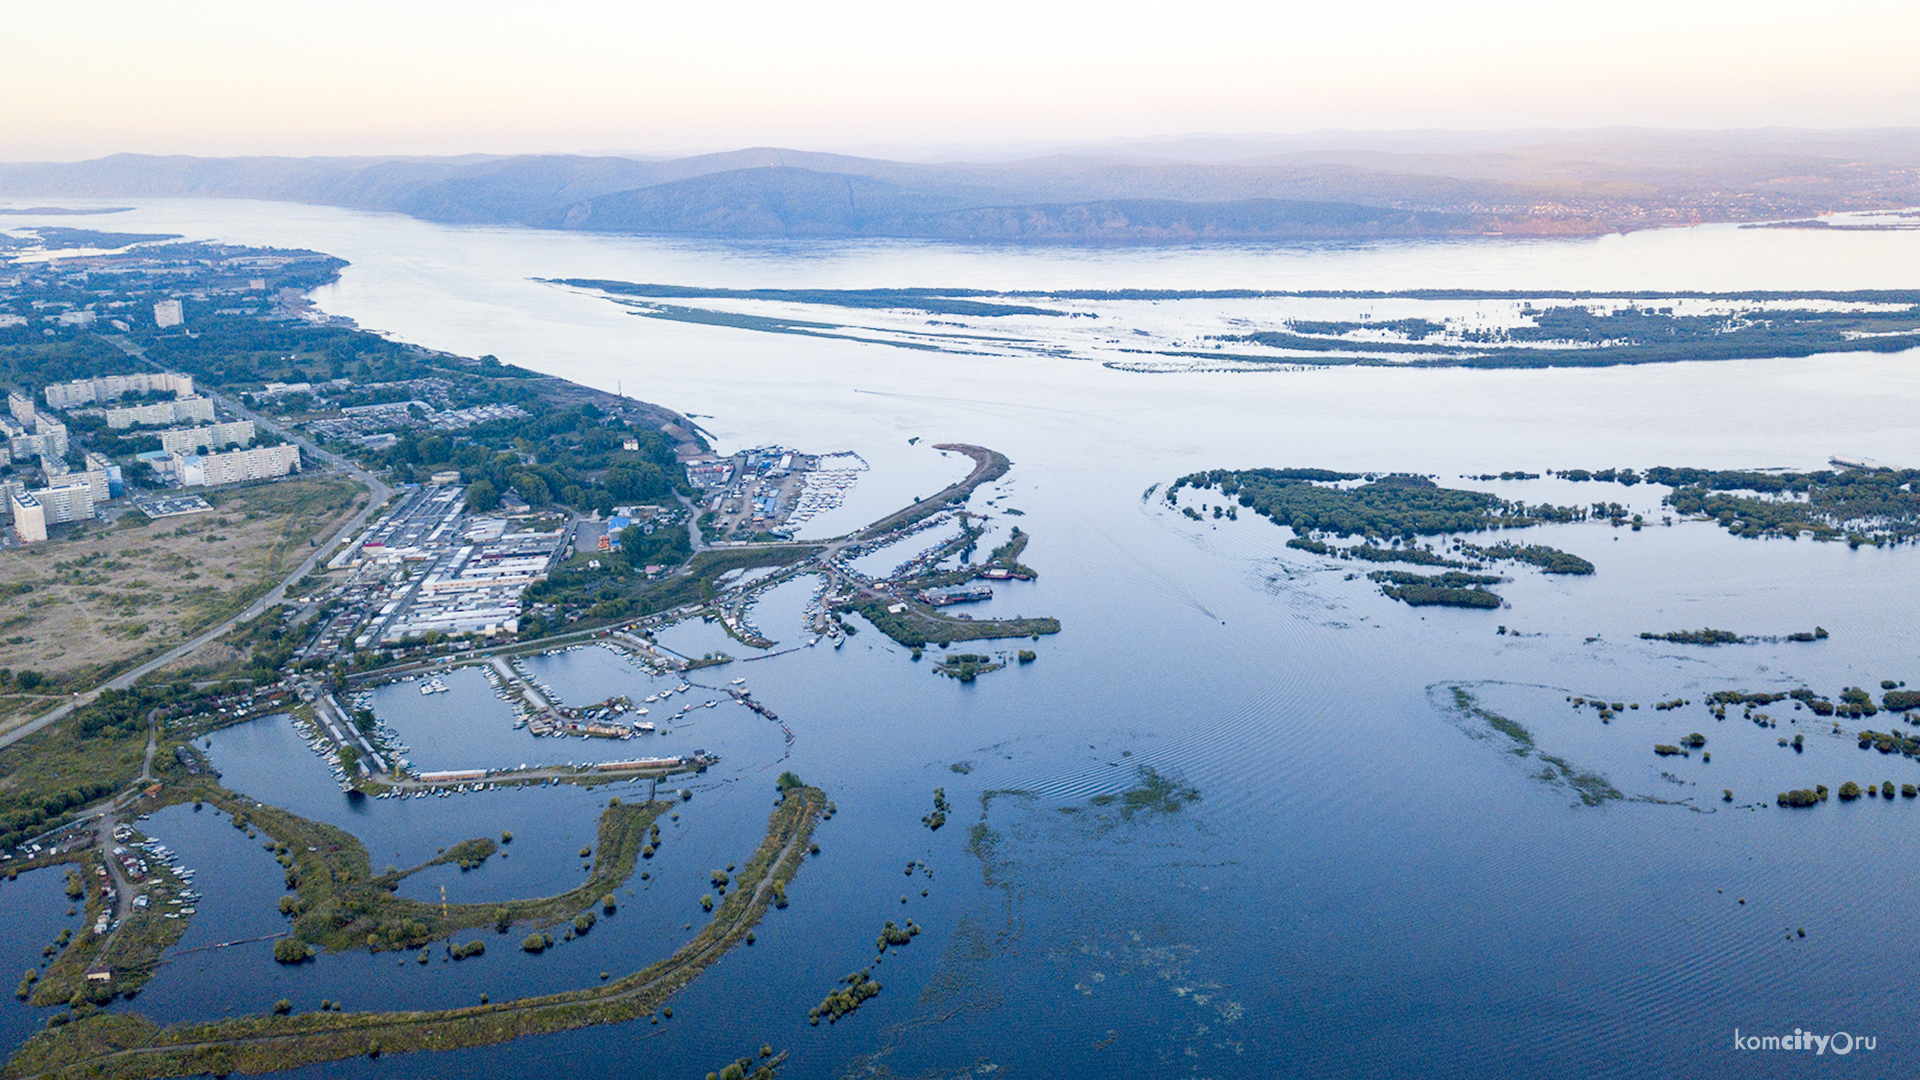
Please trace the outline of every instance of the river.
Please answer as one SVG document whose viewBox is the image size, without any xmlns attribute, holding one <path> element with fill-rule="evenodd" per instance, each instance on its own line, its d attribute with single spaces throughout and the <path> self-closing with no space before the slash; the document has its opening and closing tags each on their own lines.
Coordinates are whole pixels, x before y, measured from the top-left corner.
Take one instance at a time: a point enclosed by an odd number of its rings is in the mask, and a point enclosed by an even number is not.
<svg viewBox="0 0 1920 1080">
<path fill-rule="evenodd" d="M 797 736 L 724 704 L 698 720 L 726 760 L 699 780 L 661 857 L 601 929 L 535 959 L 492 937 L 487 957 L 458 964 L 343 955 L 286 974 L 260 945 L 180 957 L 131 1006 L 170 1020 L 331 997 L 356 1009 L 497 999 L 628 972 L 681 935 L 709 870 L 748 856 L 783 768 L 823 787 L 839 807 L 781 912 L 674 1000 L 675 1017 L 443 1055 L 324 1065 L 302 1075 L 394 1077 L 562 1068 L 577 1076 L 702 1075 L 767 1043 L 790 1054 L 783 1076 L 1649 1076 L 1800 1075 L 1812 1054 L 1732 1050 L 1733 1031 L 1875 1036 L 1848 1064 L 1884 1076 L 1920 1069 L 1903 978 L 1916 956 L 1900 903 L 1920 841 L 1910 800 L 1773 810 L 1773 792 L 1814 783 L 1920 781 L 1914 761 L 1870 753 L 1791 712 L 1776 729 L 1651 704 L 1726 689 L 1839 688 L 1920 679 L 1911 550 L 1733 539 L 1710 524 L 1545 526 L 1525 535 L 1593 560 L 1591 579 L 1514 573 L 1503 612 L 1408 608 L 1285 543 L 1288 533 L 1252 516 L 1193 522 L 1142 493 L 1197 468 L 1290 466 L 1464 474 L 1661 465 L 1819 468 L 1833 455 L 1911 466 L 1920 455 L 1920 367 L 1911 353 L 1525 371 L 1346 368 L 1310 372 L 1134 374 L 1064 357 L 944 355 L 636 318 L 600 297 L 535 280 L 566 277 L 734 287 L 1776 289 L 1912 288 L 1920 235 L 1696 228 L 1577 240 L 1164 249 L 1020 249 L 899 243 L 746 246 L 438 226 L 394 216 L 274 203 L 148 201 L 101 227 L 322 250 L 352 262 L 319 306 L 400 339 L 521 365 L 694 413 L 722 451 L 767 444 L 858 452 L 874 467 L 811 533 L 841 532 L 964 475 L 969 463 L 930 444 L 970 442 L 1006 452 L 1014 470 L 974 498 L 1034 537 L 1023 558 L 1041 577 L 1001 587 L 988 611 L 1059 616 L 1065 631 L 1031 646 L 1039 658 L 959 685 L 878 635 L 702 673 L 745 677 Z M 599 797 L 539 790 L 348 807 L 305 747 L 275 720 L 215 736 L 212 754 L 233 786 L 359 833 L 380 863 L 408 864 L 464 837 L 514 830 L 510 859 L 409 884 L 418 895 L 472 899 L 562 888 Z M 534 741 L 508 729 L 475 679 L 458 710 L 396 699 L 380 709 L 428 768 L 534 761 Z M 1629 798 L 1592 807 L 1447 707 L 1456 684 L 1532 729 L 1541 749 L 1603 774 Z M 882 921 L 912 918 L 926 933 L 873 970 L 885 990 L 838 1024 L 808 1025 L 806 1009 L 871 960 Z M 575 704 L 648 687 L 644 676 L 585 651 L 548 658 L 538 676 Z M 1544 480 L 1474 485 L 1532 502 L 1623 501 L 1658 517 L 1658 489 Z M 148 824 L 190 864 L 240 859 L 249 847 L 178 808 Z M 199 940 L 231 940 L 213 919 L 251 930 L 278 895 L 238 873 L 225 909 L 207 873 Z M 1824 626 L 1829 640 L 1704 649 L 1639 641 L 1639 631 L 1713 626 L 1772 636 Z M 804 584 L 769 593 L 754 620 L 783 649 L 799 643 Z M 1122 813 L 1146 768 L 1198 795 Z M 1656 759 L 1649 748 L 1704 726 L 1714 758 Z M 1564 702 L 1574 694 L 1640 703 L 1607 726 Z M 675 648 L 751 652 L 696 625 Z M 954 808 L 941 831 L 922 825 L 938 786 Z"/>
</svg>

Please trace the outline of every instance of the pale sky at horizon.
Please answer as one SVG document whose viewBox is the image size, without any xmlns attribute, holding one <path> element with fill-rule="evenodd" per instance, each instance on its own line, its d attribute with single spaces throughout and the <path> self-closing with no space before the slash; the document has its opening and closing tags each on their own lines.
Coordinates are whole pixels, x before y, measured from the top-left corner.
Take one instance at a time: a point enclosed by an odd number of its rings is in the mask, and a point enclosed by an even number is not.
<svg viewBox="0 0 1920 1080">
<path fill-rule="evenodd" d="M 1841 0 L 1826 5 L 1632 0 L 1600 7 L 1476 0 L 1448 5 L 1389 0 L 1341 5 L 1194 0 L 1183 3 L 1020 3 L 998 0 L 938 8 L 853 0 L 811 6 L 753 0 L 721 5 L 338 0 L 305 6 L 199 0 L 163 5 L 115 0 L 0 1 L 8 42 L 0 70 L 0 161 L 72 160 L 119 152 L 204 154 L 430 154 L 719 149 L 761 144 L 824 150 L 871 144 L 985 144 L 1235 132 L 1633 126 L 1684 128 L 1920 126 L 1920 83 L 1911 54 L 1920 37 L 1920 4 Z"/>
</svg>

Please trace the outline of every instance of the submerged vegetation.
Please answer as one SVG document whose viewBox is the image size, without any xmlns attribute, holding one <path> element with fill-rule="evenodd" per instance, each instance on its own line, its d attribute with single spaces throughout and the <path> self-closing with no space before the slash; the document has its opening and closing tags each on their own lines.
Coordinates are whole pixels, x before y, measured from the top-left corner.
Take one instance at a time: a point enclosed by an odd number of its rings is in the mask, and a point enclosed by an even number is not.
<svg viewBox="0 0 1920 1080">
<path fill-rule="evenodd" d="M 1796 538 L 1804 532 L 1816 540 L 1845 541 L 1854 547 L 1920 541 L 1920 471 L 1850 467 L 1812 472 L 1723 471 L 1661 467 L 1646 470 L 1645 481 L 1672 488 L 1665 501 L 1678 513 L 1712 519 L 1732 535 L 1750 538 L 1777 537 Z"/>
<path fill-rule="evenodd" d="M 936 672 L 966 683 L 973 682 L 979 675 L 1004 668 L 1005 664 L 989 655 L 972 653 L 951 653 L 943 655 L 934 667 Z"/>
<path fill-rule="evenodd" d="M 1196 521 L 1205 519 L 1190 506 L 1180 506 L 1181 490 L 1214 491 L 1296 533 L 1286 546 L 1318 555 L 1377 563 L 1399 563 L 1443 569 L 1437 576 L 1385 570 L 1368 574 L 1386 596 L 1414 606 L 1434 605 L 1486 609 L 1504 607 L 1503 598 L 1485 587 L 1503 579 L 1475 572 L 1499 562 L 1526 563 L 1547 574 L 1592 575 L 1596 567 L 1584 558 L 1544 545 L 1503 542 L 1481 547 L 1456 538 L 1447 552 L 1420 545 L 1417 538 L 1587 520 L 1592 510 L 1507 500 L 1488 493 L 1442 487 L 1427 477 L 1408 474 L 1357 474 L 1318 469 L 1213 470 L 1181 477 L 1167 487 L 1164 498 Z M 1360 542 L 1344 546 L 1329 542 L 1328 537 L 1360 537 Z"/>
<path fill-rule="evenodd" d="M 818 788 L 789 788 L 770 818 L 767 836 L 710 922 L 670 956 L 625 977 L 580 989 L 519 1000 L 445 1010 L 378 1013 L 317 1012 L 295 1015 L 277 1013 L 163 1027 L 133 1013 L 94 1013 L 31 1038 L 8 1063 L 8 1074 L 132 1080 L 201 1074 L 261 1073 L 354 1057 L 488 1045 L 526 1036 L 650 1016 L 672 1019 L 672 1008 L 664 1002 L 747 935 L 804 860 L 801 855 L 826 802 Z"/>
<path fill-rule="evenodd" d="M 882 984 L 872 979 L 869 971 L 864 969 L 843 977 L 840 981 L 841 987 L 829 992 L 818 1005 L 809 1010 L 809 1022 L 816 1026 L 824 1017 L 830 1024 L 855 1011 L 866 1001 L 880 993 Z"/>
<path fill-rule="evenodd" d="M 1583 576 L 1595 574 L 1595 567 L 1591 562 L 1578 556 L 1544 545 L 1520 545 L 1509 542 L 1503 542 L 1485 547 L 1462 544 L 1460 550 L 1474 557 L 1488 561 L 1516 561 L 1536 566 L 1544 573 Z"/>
<path fill-rule="evenodd" d="M 1135 785 L 1121 792 L 1098 794 L 1088 801 L 1096 807 L 1118 806 L 1120 817 L 1129 821 L 1139 815 L 1176 813 L 1200 799 L 1201 795 L 1197 788 L 1161 774 L 1151 766 L 1141 765 L 1137 770 Z"/>
<path fill-rule="evenodd" d="M 1517 758 L 1534 758 L 1546 766 L 1534 777 L 1550 785 L 1564 787 L 1572 791 L 1585 806 L 1597 806 L 1627 797 L 1603 775 L 1583 769 L 1564 758 L 1546 753 L 1538 748 L 1534 735 L 1523 724 L 1483 706 L 1474 694 L 1462 685 L 1447 686 L 1449 712 L 1460 720 L 1467 734 L 1476 738 L 1491 738 L 1490 733 L 1496 733 L 1507 741 L 1510 752 Z"/>
<path fill-rule="evenodd" d="M 1798 632 L 1778 637 L 1743 635 L 1724 630 L 1709 628 L 1663 632 L 1665 633 L 1643 632 L 1637 635 L 1644 640 L 1703 646 L 1715 646 L 1727 644 L 1749 644 L 1761 642 L 1810 642 L 1828 639 L 1829 634 L 1824 628 L 1816 626 L 1812 631 Z"/>
<path fill-rule="evenodd" d="M 938 831 L 946 822 L 948 813 L 950 808 L 943 788 L 935 788 L 933 798 L 933 809 L 929 814 L 922 817 L 921 822 L 928 827 L 930 831 Z"/>
</svg>

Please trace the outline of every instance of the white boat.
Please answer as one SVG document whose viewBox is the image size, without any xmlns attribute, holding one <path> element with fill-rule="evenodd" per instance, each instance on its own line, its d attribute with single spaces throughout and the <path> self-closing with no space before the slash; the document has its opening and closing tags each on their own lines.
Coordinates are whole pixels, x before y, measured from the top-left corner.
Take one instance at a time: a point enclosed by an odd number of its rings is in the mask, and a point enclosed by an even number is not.
<svg viewBox="0 0 1920 1080">
<path fill-rule="evenodd" d="M 742 685 L 747 681 L 743 678 L 736 678 L 732 680 L 732 685 L 737 686 Z"/>
</svg>

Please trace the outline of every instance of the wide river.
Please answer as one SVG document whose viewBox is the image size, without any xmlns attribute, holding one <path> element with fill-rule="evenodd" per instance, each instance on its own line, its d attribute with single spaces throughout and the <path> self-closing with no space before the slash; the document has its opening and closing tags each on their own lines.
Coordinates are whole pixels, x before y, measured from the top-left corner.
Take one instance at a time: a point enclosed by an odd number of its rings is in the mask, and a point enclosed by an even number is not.
<svg viewBox="0 0 1920 1080">
<path fill-rule="evenodd" d="M 1913 353 L 1539 371 L 1336 369 L 1310 372 L 1137 374 L 1065 357 L 949 355 L 636 318 L 605 299 L 534 279 L 591 278 L 727 287 L 1761 289 L 1920 287 L 1920 234 L 1696 228 L 1582 240 L 1168 249 L 1018 249 L 891 243 L 744 246 L 439 226 L 393 216 L 262 202 L 154 201 L 93 226 L 326 251 L 352 262 L 319 305 L 402 340 L 521 365 L 694 413 L 721 451 L 764 445 L 858 452 L 871 464 L 845 508 L 815 520 L 813 533 L 841 532 L 963 474 L 968 463 L 929 444 L 968 441 L 1006 452 L 1015 468 L 974 502 L 1029 533 L 1037 582 L 1003 587 L 986 611 L 1059 616 L 1065 631 L 1032 646 L 1039 659 L 960 685 L 878 635 L 704 673 L 747 678 L 796 738 L 737 708 L 714 708 L 671 744 L 722 749 L 644 881 L 593 934 L 532 959 L 497 937 L 484 959 L 456 964 L 346 955 L 283 971 L 261 946 L 180 954 L 132 1006 L 169 1021 L 335 998 L 353 1009 L 494 1000 L 628 972 L 686 936 L 709 870 L 746 858 L 764 822 L 778 770 L 791 768 L 838 803 L 783 912 L 674 1000 L 675 1017 L 449 1054 L 329 1065 L 304 1076 L 700 1076 L 769 1043 L 791 1077 L 1756 1076 L 1817 1073 L 1836 1052 L 1735 1049 L 1735 1034 L 1865 1036 L 1843 1067 L 1875 1076 L 1920 1072 L 1920 1036 L 1905 979 L 1920 959 L 1904 906 L 1920 844 L 1920 806 L 1902 799 L 1779 811 L 1774 792 L 1821 783 L 1920 782 L 1920 768 L 1777 706 L 1778 730 L 1698 706 L 1711 691 L 1920 684 L 1914 550 L 1739 540 L 1701 522 L 1634 531 L 1584 523 L 1523 534 L 1592 559 L 1594 577 L 1561 580 L 1517 570 L 1499 612 L 1405 608 L 1255 518 L 1190 520 L 1142 492 L 1199 468 L 1296 466 L 1461 475 L 1619 466 L 1824 467 L 1830 457 L 1920 462 L 1920 366 Z M 603 794 L 520 792 L 348 807 L 282 720 L 216 735 L 213 753 L 231 785 L 358 831 L 380 862 L 415 863 L 457 839 L 513 828 L 512 859 L 411 884 L 415 896 L 475 900 L 568 888 Z M 150 824 L 200 875 L 205 901 L 182 948 L 273 932 L 278 870 L 258 846 L 179 807 Z M 400 686 L 375 698 L 424 768 L 510 764 L 578 750 L 512 732 L 476 674 L 433 701 Z M 1452 705 L 1455 685 L 1531 729 L 1540 750 L 1604 775 L 1628 798 L 1592 806 Z M 613 654 L 583 649 L 528 664 L 567 701 L 656 686 Z M 885 991 L 838 1024 L 808 1025 L 806 1010 L 874 957 L 874 937 L 889 918 L 925 931 L 872 970 Z M 1533 502 L 1622 501 L 1658 520 L 1660 490 L 1546 480 L 1475 485 Z M 1709 626 L 1777 636 L 1820 625 L 1827 641 L 1703 648 L 1642 642 L 1637 633 Z M 799 642 L 804 583 L 770 593 L 753 617 L 784 648 Z M 1139 808 L 1111 798 L 1157 773 L 1199 797 Z M 696 624 L 663 639 L 683 651 L 744 650 Z M 1692 731 L 1708 734 L 1711 763 L 1650 753 Z M 1568 694 L 1639 703 L 1604 726 Z M 953 808 L 944 830 L 922 825 L 938 786 Z M 57 888 L 0 890 L 9 905 Z"/>
</svg>

